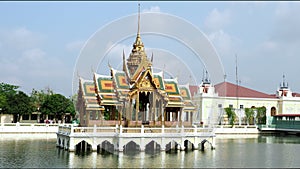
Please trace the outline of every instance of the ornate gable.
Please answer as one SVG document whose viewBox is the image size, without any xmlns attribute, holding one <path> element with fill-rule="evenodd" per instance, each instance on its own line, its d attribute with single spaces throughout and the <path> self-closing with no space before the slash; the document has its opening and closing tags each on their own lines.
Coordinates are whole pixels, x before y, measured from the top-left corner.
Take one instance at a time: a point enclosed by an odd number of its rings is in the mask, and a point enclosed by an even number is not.
<svg viewBox="0 0 300 169">
<path fill-rule="evenodd" d="M 168 100 L 167 107 L 183 107 L 184 105 L 183 99 L 181 95 L 180 94 L 179 89 L 177 83 L 178 85 L 177 79 L 164 79 L 165 89 L 166 92 L 168 96 Z"/>
<path fill-rule="evenodd" d="M 103 105 L 116 105 L 121 104 L 118 100 L 117 95 L 116 95 L 114 87 L 112 78 L 111 76 L 107 76 L 101 75 L 95 73 L 94 76 L 94 80 L 96 85 L 96 89 L 97 95 L 100 101 L 100 104 Z"/>
<path fill-rule="evenodd" d="M 185 110 L 191 111 L 195 111 L 195 105 L 192 103 L 190 89 L 189 90 L 189 86 L 188 84 L 186 85 L 180 85 L 179 87 L 180 91 L 180 95 L 182 96 L 184 104 L 184 110 L 187 111 Z"/>
<path fill-rule="evenodd" d="M 157 89 L 164 91 L 165 89 L 165 87 L 163 79 L 163 72 L 158 72 L 160 73 L 153 73 L 153 80 L 155 84 Z"/>
<path fill-rule="evenodd" d="M 80 83 L 79 90 L 80 96 L 79 94 L 80 99 L 83 103 L 87 110 L 100 110 L 102 109 L 99 105 L 98 99 L 97 99 L 95 91 L 95 85 L 93 81 L 91 80 L 86 80 L 82 78 L 79 79 Z"/>
<path fill-rule="evenodd" d="M 151 70 L 148 67 L 148 69 L 142 72 L 141 73 L 137 80 L 136 81 L 133 87 L 133 89 L 136 88 L 143 90 L 147 90 L 147 91 L 156 89 L 157 88 L 155 83 L 153 82 L 153 78 Z"/>
</svg>

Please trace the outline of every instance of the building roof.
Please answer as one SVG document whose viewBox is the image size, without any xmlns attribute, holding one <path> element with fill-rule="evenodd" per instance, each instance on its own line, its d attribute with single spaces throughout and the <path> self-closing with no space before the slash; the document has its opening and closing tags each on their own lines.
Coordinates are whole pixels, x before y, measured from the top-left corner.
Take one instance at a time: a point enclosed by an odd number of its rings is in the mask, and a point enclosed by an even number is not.
<svg viewBox="0 0 300 169">
<path fill-rule="evenodd" d="M 238 86 L 234 84 L 227 82 L 223 82 L 216 85 L 215 84 L 215 88 L 216 94 L 217 92 L 219 96 L 232 97 L 237 97 L 254 98 L 276 98 L 276 96 L 267 94 L 265 93 L 260 92 L 255 90 L 240 86 Z"/>
<path fill-rule="evenodd" d="M 164 83 L 165 87 L 164 85 L 165 91 L 166 91 L 168 95 L 173 95 L 180 96 L 179 89 L 177 83 L 178 85 L 177 79 L 164 79 Z"/>
<path fill-rule="evenodd" d="M 153 77 L 153 80 L 157 88 L 157 89 L 164 90 L 165 90 L 165 88 L 163 78 L 163 72 L 158 72 L 160 73 L 152 73 Z"/>
<path fill-rule="evenodd" d="M 191 97 L 195 97 L 193 96 L 196 95 L 198 91 L 199 87 L 195 85 L 189 85 L 190 93 L 191 93 Z"/>
<path fill-rule="evenodd" d="M 300 97 L 300 93 L 292 93 L 292 96 L 295 97 Z"/>
<path fill-rule="evenodd" d="M 101 106 L 99 106 L 97 98 L 95 92 L 95 85 L 93 81 L 92 80 L 88 80 L 81 78 L 80 79 L 80 89 L 82 92 L 83 97 L 85 106 L 87 110 L 100 110 L 101 108 Z"/>
<path fill-rule="evenodd" d="M 300 114 L 276 114 L 278 115 L 273 115 L 276 117 L 300 117 Z"/>
<path fill-rule="evenodd" d="M 191 100 L 191 96 L 190 91 L 188 85 L 179 85 L 179 87 L 180 93 L 183 99 L 186 100 Z"/>
<path fill-rule="evenodd" d="M 113 76 L 113 78 L 112 76 L 114 82 L 116 86 L 116 89 L 120 89 L 129 90 L 129 86 L 127 80 L 126 75 L 124 71 L 119 71 L 111 68 L 111 69 Z"/>
<path fill-rule="evenodd" d="M 195 106 L 192 102 L 191 99 L 190 88 L 188 84 L 186 85 L 179 85 L 180 93 L 184 101 L 184 110 L 188 110 L 193 111 L 195 110 Z"/>
</svg>

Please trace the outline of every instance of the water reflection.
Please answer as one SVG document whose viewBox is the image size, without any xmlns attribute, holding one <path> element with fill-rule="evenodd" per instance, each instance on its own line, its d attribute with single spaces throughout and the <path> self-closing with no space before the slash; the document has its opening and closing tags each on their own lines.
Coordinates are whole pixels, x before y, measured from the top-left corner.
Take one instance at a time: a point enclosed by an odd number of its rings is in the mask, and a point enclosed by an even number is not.
<svg viewBox="0 0 300 169">
<path fill-rule="evenodd" d="M 194 168 L 222 167 L 229 168 L 236 167 L 241 168 L 248 167 L 259 168 L 270 167 L 272 168 L 277 167 L 281 168 L 292 167 L 300 167 L 300 160 L 298 160 L 298 153 L 300 150 L 300 137 L 292 136 L 285 137 L 281 136 L 260 136 L 256 138 L 230 138 L 216 140 L 216 149 L 212 150 L 208 148 L 203 151 L 196 150 L 192 151 L 173 151 L 169 153 L 159 151 L 155 153 L 144 152 L 131 154 L 127 152 L 118 152 L 110 153 L 102 151 L 101 153 L 93 152 L 70 152 L 56 147 L 56 139 L 43 139 L 39 140 L 33 139 L 0 139 L 0 159 L 1 167 L 7 168 L 47 168 L 51 167 L 62 168 L 133 168 L 141 167 L 146 168 L 179 168 L 177 167 Z"/>
</svg>

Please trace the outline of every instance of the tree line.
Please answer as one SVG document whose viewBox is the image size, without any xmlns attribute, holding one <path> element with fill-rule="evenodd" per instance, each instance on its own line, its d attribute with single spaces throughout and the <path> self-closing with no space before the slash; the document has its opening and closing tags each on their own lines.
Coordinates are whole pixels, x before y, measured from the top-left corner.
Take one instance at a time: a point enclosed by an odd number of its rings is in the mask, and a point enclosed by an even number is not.
<svg viewBox="0 0 300 169">
<path fill-rule="evenodd" d="M 266 124 L 266 108 L 264 107 L 254 107 L 250 108 L 246 108 L 244 109 L 245 113 L 245 117 L 243 119 L 244 123 L 248 124 L 247 125 L 256 123 L 257 124 Z M 234 108 L 226 107 L 228 108 L 224 108 L 229 120 L 229 124 L 232 125 L 233 125 L 237 122 L 238 118 L 238 117 L 233 109 Z"/>
<path fill-rule="evenodd" d="M 1 82 L 0 85 L 0 114 L 10 114 L 14 115 L 14 122 L 19 122 L 22 115 L 27 115 L 31 114 L 35 112 L 40 114 L 40 121 L 46 120 L 46 118 L 50 116 L 57 120 L 61 120 L 67 115 L 74 117 L 76 113 L 75 110 L 72 98 L 67 98 L 61 94 L 55 93 L 49 88 L 45 90 L 40 90 L 40 91 L 33 89 L 30 95 L 27 95 L 24 91 L 19 90 L 19 86 L 17 86 Z"/>
</svg>

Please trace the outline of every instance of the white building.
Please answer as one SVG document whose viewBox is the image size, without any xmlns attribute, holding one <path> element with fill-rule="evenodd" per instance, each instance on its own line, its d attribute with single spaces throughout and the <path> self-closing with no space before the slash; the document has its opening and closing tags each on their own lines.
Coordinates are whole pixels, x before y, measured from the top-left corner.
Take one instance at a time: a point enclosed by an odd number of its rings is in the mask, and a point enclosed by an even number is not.
<svg viewBox="0 0 300 169">
<path fill-rule="evenodd" d="M 224 117 L 226 117 L 226 113 L 223 109 L 229 107 L 234 109 L 238 119 L 235 124 L 245 124 L 245 108 L 266 107 L 266 124 L 271 124 L 272 116 L 280 114 L 300 114 L 300 94 L 292 92 L 285 81 L 285 76 L 283 76 L 283 80 L 275 94 L 268 94 L 254 90 L 238 85 L 228 82 L 223 82 L 215 85 L 211 84 L 207 76 L 198 87 L 190 86 L 191 94 L 193 97 L 194 102 L 197 107 L 197 112 L 194 117 L 194 123 L 215 124 L 222 124 L 226 123 L 226 118 L 224 121 Z"/>
</svg>

